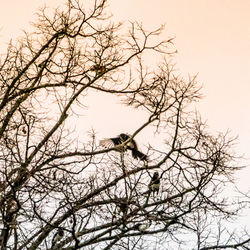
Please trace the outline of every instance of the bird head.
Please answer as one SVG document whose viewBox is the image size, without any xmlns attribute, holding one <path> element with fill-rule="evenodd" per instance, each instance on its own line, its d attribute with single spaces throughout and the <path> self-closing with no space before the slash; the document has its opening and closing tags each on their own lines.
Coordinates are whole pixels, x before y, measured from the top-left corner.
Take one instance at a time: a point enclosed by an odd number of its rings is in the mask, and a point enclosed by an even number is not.
<svg viewBox="0 0 250 250">
<path fill-rule="evenodd" d="M 122 133 L 118 136 L 120 137 L 122 141 L 125 141 L 129 139 L 131 137 L 129 135 Z"/>
<path fill-rule="evenodd" d="M 159 178 L 159 173 L 156 171 L 155 170 L 153 177 L 155 179 Z"/>
<path fill-rule="evenodd" d="M 63 235 L 64 237 L 64 232 L 62 228 L 59 228 L 58 231 L 58 235 L 62 237 Z"/>
</svg>

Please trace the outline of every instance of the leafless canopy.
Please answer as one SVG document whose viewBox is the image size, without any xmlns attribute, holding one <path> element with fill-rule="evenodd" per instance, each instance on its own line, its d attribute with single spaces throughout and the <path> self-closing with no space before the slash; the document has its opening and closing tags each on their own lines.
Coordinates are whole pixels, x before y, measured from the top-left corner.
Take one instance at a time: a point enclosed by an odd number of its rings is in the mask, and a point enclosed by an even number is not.
<svg viewBox="0 0 250 250">
<path fill-rule="evenodd" d="M 110 17 L 106 13 L 106 0 L 85 1 L 75 0 L 68 0 L 66 5 L 51 12 L 46 8 L 39 11 L 33 33 L 28 33 L 16 44 L 10 43 L 0 62 L 0 243 L 1 249 L 130 249 L 185 249 L 186 242 L 198 249 L 221 249 L 226 248 L 249 249 L 249 238 L 246 232 L 239 237 L 230 230 L 226 231 L 224 227 L 229 219 L 235 217 L 241 208 L 238 204 L 226 199 L 223 193 L 225 185 L 233 181 L 232 175 L 236 169 L 233 148 L 234 139 L 226 134 L 211 134 L 197 113 L 192 112 L 192 104 L 201 98 L 200 87 L 195 77 L 185 80 L 176 73 L 168 58 L 174 53 L 171 39 L 164 41 L 156 42 L 162 28 L 148 32 L 138 23 L 132 23 L 126 32 L 123 24 L 113 24 Z M 136 140 L 136 136 L 149 126 L 161 135 L 158 146 L 147 146 L 148 162 L 131 158 L 130 152 L 117 149 L 125 145 L 108 148 L 101 148 L 94 133 L 85 141 L 78 142 L 70 128 L 70 120 L 84 107 L 86 95 L 91 91 L 118 96 L 125 105 L 143 110 L 148 114 L 148 120 L 135 130 L 130 139 Z M 156 67 L 146 67 L 143 57 L 151 54 L 162 55 L 163 62 Z M 160 185 L 153 187 L 151 179 L 154 175 L 155 180 L 160 179 Z"/>
</svg>

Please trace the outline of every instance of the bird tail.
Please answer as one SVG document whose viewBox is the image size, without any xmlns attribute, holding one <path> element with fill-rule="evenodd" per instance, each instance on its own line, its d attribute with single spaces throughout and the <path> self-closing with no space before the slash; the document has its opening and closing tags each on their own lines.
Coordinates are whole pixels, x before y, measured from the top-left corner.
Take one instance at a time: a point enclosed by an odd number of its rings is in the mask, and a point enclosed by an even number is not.
<svg viewBox="0 0 250 250">
<path fill-rule="evenodd" d="M 132 156 L 136 159 L 144 160 L 147 161 L 148 159 L 147 155 L 146 155 L 138 150 L 134 148 L 133 150 L 132 148 Z"/>
</svg>

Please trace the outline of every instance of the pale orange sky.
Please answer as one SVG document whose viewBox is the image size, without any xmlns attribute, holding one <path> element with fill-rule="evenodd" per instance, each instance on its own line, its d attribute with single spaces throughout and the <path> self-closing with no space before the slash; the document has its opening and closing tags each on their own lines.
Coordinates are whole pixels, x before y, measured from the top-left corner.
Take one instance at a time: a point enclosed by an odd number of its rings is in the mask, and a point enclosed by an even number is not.
<svg viewBox="0 0 250 250">
<path fill-rule="evenodd" d="M 205 97 L 197 107 L 210 126 L 212 131 L 222 131 L 231 130 L 233 135 L 239 135 L 239 143 L 236 149 L 250 159 L 250 115 L 250 40 L 250 1 L 246 0 L 185 0 L 181 1 L 169 0 L 112 0 L 108 3 L 116 21 L 122 21 L 130 20 L 142 22 L 147 31 L 155 28 L 165 23 L 165 30 L 161 36 L 164 39 L 174 36 L 175 47 L 179 51 L 175 58 L 177 67 L 184 76 L 199 73 L 198 78 L 199 82 L 203 84 L 202 92 Z M 21 34 L 21 29 L 27 30 L 29 21 L 33 21 L 33 15 L 38 6 L 43 6 L 44 3 L 55 6 L 65 1 L 61 0 L 12 0 L 6 1 L 0 0 L 0 53 L 4 52 L 5 44 L 11 38 L 15 38 Z M 248 183 L 249 167 L 240 174 L 241 183 L 245 183 L 246 188 L 250 188 Z M 99 121 L 105 117 L 106 121 L 119 114 L 121 109 L 117 108 L 112 114 L 104 114 L 98 115 Z M 126 124 L 123 119 L 130 113 L 123 110 L 123 117 L 113 124 L 114 127 L 120 124 Z M 144 120 L 135 124 L 127 124 L 129 132 L 135 130 Z M 97 131 L 103 129 L 98 121 L 96 127 Z M 91 118 L 94 124 L 96 117 L 94 111 Z M 103 132 L 107 135 L 110 130 Z M 121 131 L 116 130 L 115 135 Z M 249 164 L 249 160 L 244 163 Z M 112 105 L 112 99 L 109 104 Z"/>
</svg>

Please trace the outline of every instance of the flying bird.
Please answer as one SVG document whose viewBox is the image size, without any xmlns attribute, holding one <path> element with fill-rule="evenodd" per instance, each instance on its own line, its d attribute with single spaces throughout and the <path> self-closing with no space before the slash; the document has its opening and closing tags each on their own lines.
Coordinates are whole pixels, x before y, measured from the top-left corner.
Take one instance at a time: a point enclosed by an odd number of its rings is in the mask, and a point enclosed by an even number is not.
<svg viewBox="0 0 250 250">
<path fill-rule="evenodd" d="M 131 139 L 130 141 L 125 144 L 122 148 L 116 149 L 118 151 L 125 151 L 128 149 L 132 151 L 132 154 L 133 158 L 138 159 L 145 161 L 149 160 L 148 159 L 147 155 L 146 155 L 138 150 L 137 144 L 134 139 Z M 122 133 L 117 137 L 113 138 L 107 138 L 100 141 L 100 145 L 106 148 L 114 147 L 119 145 L 130 139 L 130 136 L 126 134 Z"/>
<path fill-rule="evenodd" d="M 158 194 L 160 186 L 160 180 L 159 173 L 156 171 L 151 179 L 151 180 L 148 186 L 149 187 L 149 191 L 154 193 L 157 192 L 157 194 Z"/>
</svg>

